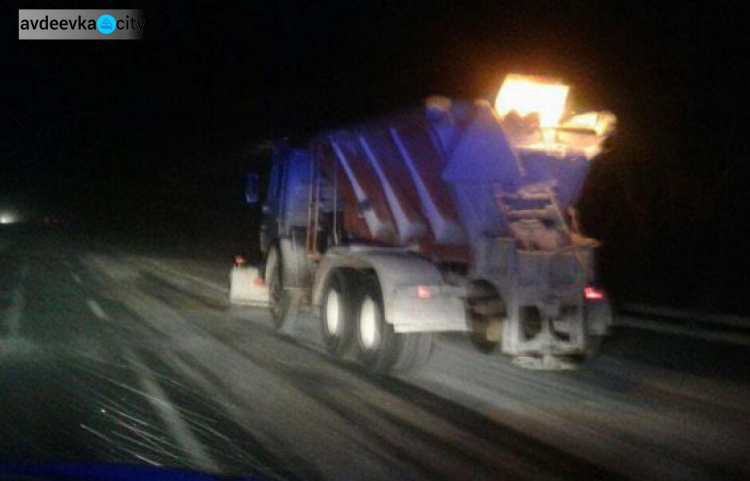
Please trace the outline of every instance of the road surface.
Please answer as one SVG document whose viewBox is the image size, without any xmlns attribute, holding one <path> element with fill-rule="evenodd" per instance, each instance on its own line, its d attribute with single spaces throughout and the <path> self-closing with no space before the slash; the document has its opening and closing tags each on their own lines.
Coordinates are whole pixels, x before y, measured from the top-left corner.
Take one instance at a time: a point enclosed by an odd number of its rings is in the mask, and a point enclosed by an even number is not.
<svg viewBox="0 0 750 481">
<path fill-rule="evenodd" d="M 302 312 L 295 336 L 276 336 L 265 310 L 230 306 L 227 301 L 229 264 L 190 256 L 155 254 L 41 229 L 5 229 L 0 234 L 0 460 L 30 462 L 91 460 L 181 467 L 211 473 L 256 475 L 271 479 L 636 479 L 749 479 L 750 471 L 750 391 L 745 349 L 620 329 L 598 358 L 576 371 L 550 373 L 522 370 L 501 356 L 475 353 L 462 336 L 441 337 L 430 366 L 418 375 L 397 378 L 372 376 L 348 360 L 334 361 L 323 354 L 314 318 Z"/>
</svg>

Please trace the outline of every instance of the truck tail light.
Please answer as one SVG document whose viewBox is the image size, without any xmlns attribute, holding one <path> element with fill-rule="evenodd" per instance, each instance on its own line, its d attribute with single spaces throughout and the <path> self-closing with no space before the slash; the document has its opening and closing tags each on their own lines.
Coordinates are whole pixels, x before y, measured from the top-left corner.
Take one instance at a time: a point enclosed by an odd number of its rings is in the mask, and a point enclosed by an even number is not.
<svg viewBox="0 0 750 481">
<path fill-rule="evenodd" d="M 584 295 L 585 299 L 590 301 L 603 300 L 604 298 L 604 293 L 600 290 L 592 286 L 586 286 L 584 289 Z"/>
<path fill-rule="evenodd" d="M 432 292 L 429 286 L 422 285 L 418 285 L 416 288 L 416 294 L 418 298 L 423 299 L 430 299 L 432 296 Z"/>
</svg>

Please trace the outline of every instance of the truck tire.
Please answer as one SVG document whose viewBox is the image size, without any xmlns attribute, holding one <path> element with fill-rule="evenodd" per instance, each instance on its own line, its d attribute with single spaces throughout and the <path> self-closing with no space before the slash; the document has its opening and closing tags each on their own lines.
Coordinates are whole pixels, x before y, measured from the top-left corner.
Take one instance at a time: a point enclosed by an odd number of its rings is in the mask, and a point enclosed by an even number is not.
<svg viewBox="0 0 750 481">
<path fill-rule="evenodd" d="M 362 291 L 357 311 L 356 333 L 357 345 L 357 356 L 360 362 L 370 370 L 376 373 L 386 373 L 391 371 L 406 372 L 412 372 L 426 365 L 432 352 L 433 344 L 433 338 L 432 333 L 396 333 L 391 325 L 385 321 L 381 288 L 375 276 L 362 276 Z"/>
<path fill-rule="evenodd" d="M 267 258 L 265 272 L 266 278 L 265 278 L 269 291 L 269 306 L 274 328 L 279 331 L 282 328 L 291 304 L 291 298 L 284 288 L 283 279 L 283 260 L 279 254 L 278 248 L 270 248 Z"/>
<path fill-rule="evenodd" d="M 320 317 L 321 330 L 324 346 L 329 354 L 336 357 L 341 357 L 347 352 L 351 345 L 355 329 L 356 311 L 359 304 L 359 277 L 356 271 L 348 269 L 336 269 L 329 277 L 324 291 Z"/>
</svg>

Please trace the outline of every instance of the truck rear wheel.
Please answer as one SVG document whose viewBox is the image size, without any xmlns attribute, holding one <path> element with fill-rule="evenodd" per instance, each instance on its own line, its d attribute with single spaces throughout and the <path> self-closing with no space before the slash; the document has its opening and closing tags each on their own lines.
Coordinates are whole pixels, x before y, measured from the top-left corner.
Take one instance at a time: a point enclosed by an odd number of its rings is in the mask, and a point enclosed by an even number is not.
<svg viewBox="0 0 750 481">
<path fill-rule="evenodd" d="M 362 295 L 357 312 L 356 334 L 358 353 L 358 358 L 362 364 L 374 372 L 381 373 L 392 371 L 406 372 L 416 370 L 426 365 L 432 352 L 433 344 L 433 338 L 432 333 L 396 333 L 391 325 L 385 321 L 381 288 L 377 280 L 374 276 L 363 277 Z"/>
<path fill-rule="evenodd" d="M 320 317 L 323 342 L 327 352 L 333 356 L 339 357 L 344 355 L 351 345 L 355 328 L 356 309 L 359 305 L 359 280 L 356 271 L 345 269 L 336 269 L 329 277 L 323 297 Z"/>
<path fill-rule="evenodd" d="M 274 327 L 277 331 L 282 328 L 288 311 L 291 304 L 291 298 L 284 288 L 283 281 L 283 261 L 276 248 L 272 248 L 269 252 L 267 259 L 265 271 L 266 281 L 269 291 L 269 306 Z"/>
</svg>

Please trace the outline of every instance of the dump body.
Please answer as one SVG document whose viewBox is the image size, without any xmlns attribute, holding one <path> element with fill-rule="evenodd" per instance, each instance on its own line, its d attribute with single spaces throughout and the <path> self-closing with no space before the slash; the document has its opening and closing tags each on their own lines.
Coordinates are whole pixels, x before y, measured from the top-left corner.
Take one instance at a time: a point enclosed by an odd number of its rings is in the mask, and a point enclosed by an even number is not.
<svg viewBox="0 0 750 481">
<path fill-rule="evenodd" d="M 413 249 L 437 260 L 473 262 L 477 244 L 484 237 L 514 237 L 508 220 L 497 203 L 502 194 L 512 194 L 525 187 L 549 188 L 560 211 L 566 212 L 575 205 L 591 162 L 581 153 L 569 152 L 564 153 L 514 148 L 503 129 L 502 123 L 489 104 L 462 102 L 444 109 L 430 108 L 390 117 L 354 128 L 325 134 L 314 139 L 308 147 L 327 179 L 335 179 L 343 208 L 343 230 L 354 240 Z"/>
</svg>

